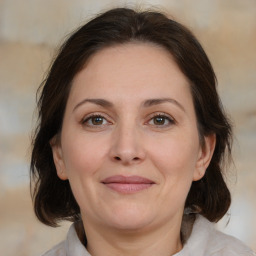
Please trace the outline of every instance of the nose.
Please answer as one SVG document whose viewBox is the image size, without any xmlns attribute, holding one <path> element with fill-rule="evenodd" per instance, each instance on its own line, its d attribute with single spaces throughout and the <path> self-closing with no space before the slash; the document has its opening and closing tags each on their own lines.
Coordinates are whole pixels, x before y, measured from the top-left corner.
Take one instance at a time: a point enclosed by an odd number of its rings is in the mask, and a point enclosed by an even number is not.
<svg viewBox="0 0 256 256">
<path fill-rule="evenodd" d="M 110 152 L 110 156 L 112 160 L 112 161 L 122 163 L 120 164 L 127 165 L 137 164 L 144 161 L 146 154 L 144 147 L 143 140 L 143 139 L 140 133 L 136 127 L 126 126 L 121 126 L 117 127 L 113 135 L 112 140 L 112 144 Z"/>
</svg>

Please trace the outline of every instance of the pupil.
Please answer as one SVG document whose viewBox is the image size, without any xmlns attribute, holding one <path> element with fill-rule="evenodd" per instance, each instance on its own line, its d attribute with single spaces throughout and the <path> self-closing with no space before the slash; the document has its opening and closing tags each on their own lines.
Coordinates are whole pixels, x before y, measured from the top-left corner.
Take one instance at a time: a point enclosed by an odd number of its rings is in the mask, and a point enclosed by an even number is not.
<svg viewBox="0 0 256 256">
<path fill-rule="evenodd" d="M 92 121 L 93 123 L 93 124 L 97 125 L 102 124 L 102 120 L 103 121 L 102 117 L 94 117 Z"/>
<path fill-rule="evenodd" d="M 156 117 L 155 120 L 155 124 L 159 125 L 160 124 L 164 124 L 165 120 L 163 117 Z"/>
</svg>

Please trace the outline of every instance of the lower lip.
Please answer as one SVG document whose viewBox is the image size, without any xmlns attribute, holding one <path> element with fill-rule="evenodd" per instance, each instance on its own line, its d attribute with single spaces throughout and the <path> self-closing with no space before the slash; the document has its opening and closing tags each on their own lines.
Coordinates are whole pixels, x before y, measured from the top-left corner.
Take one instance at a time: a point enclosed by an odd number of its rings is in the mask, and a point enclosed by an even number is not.
<svg viewBox="0 0 256 256">
<path fill-rule="evenodd" d="M 149 188 L 154 184 L 142 183 L 137 184 L 131 183 L 107 183 L 103 185 L 105 185 L 109 188 L 115 191 L 126 194 L 130 194 L 135 193 Z"/>
</svg>

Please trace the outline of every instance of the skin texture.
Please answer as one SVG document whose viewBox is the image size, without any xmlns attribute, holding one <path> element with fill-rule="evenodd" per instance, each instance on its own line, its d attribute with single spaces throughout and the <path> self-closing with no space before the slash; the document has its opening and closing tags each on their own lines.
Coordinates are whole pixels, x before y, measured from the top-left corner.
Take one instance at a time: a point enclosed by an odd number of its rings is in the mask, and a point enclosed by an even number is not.
<svg viewBox="0 0 256 256">
<path fill-rule="evenodd" d="M 171 255 L 181 250 L 180 229 L 185 201 L 192 182 L 203 177 L 212 155 L 215 144 L 215 135 L 204 138 L 206 142 L 204 149 L 200 145 L 195 113 L 189 83 L 169 53 L 160 47 L 153 45 L 141 43 L 131 43 L 125 45 L 106 48 L 95 54 L 90 60 L 82 71 L 75 76 L 67 104 L 59 141 L 52 141 L 52 147 L 55 164 L 59 178 L 63 180 L 69 179 L 73 193 L 80 207 L 88 242 L 87 248 L 92 255 Z M 102 183 L 103 180 L 114 175 L 121 175 L 127 177 L 134 175 L 146 178 L 154 183 L 147 188 L 129 194 L 114 190 Z M 92 102 L 91 99 L 102 99 L 110 103 L 106 104 L 102 101 Z M 147 101 L 154 99 L 166 99 L 162 102 L 156 101 Z"/>
</svg>

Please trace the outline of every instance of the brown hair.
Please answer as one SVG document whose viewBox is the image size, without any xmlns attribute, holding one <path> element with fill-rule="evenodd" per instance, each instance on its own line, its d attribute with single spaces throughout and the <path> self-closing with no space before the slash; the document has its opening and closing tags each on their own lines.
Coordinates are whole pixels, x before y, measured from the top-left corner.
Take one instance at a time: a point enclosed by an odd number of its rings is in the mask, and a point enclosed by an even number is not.
<svg viewBox="0 0 256 256">
<path fill-rule="evenodd" d="M 161 13 L 152 11 L 138 12 L 131 9 L 117 8 L 106 12 L 98 16 L 80 28 L 68 38 L 61 48 L 55 60 L 52 65 L 47 77 L 40 87 L 40 97 L 38 101 L 38 108 L 39 114 L 38 125 L 34 135 L 31 162 L 31 180 L 35 181 L 33 188 L 34 209 L 39 220 L 48 225 L 55 226 L 59 220 L 69 220 L 74 221 L 80 218 L 80 209 L 72 194 L 69 182 L 60 180 L 57 175 L 49 142 L 61 129 L 65 108 L 73 78 L 81 70 L 92 55 L 101 49 L 118 44 L 124 44 L 132 41 L 151 43 L 161 46 L 171 53 L 180 69 L 190 82 L 192 95 L 197 118 L 198 128 L 202 144 L 204 136 L 211 134 L 216 134 L 216 147 L 212 159 L 204 177 L 199 181 L 193 182 L 187 198 L 185 207 L 191 208 L 192 211 L 198 211 L 211 221 L 218 221 L 228 210 L 231 200 L 230 193 L 223 178 L 222 163 L 226 161 L 225 153 L 231 154 L 232 131 L 231 127 L 222 107 L 216 88 L 216 78 L 211 64 L 199 42 L 188 29 Z"/>
</svg>

